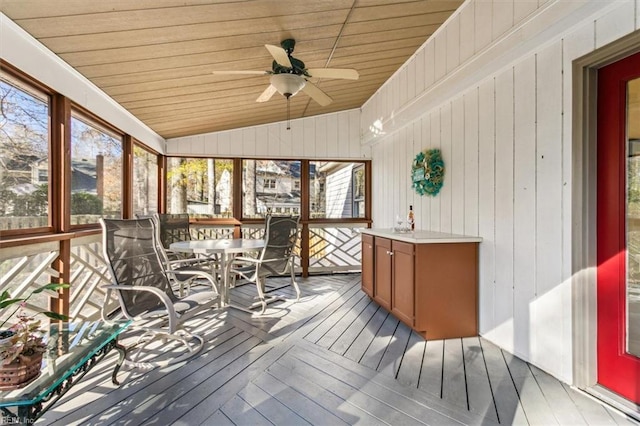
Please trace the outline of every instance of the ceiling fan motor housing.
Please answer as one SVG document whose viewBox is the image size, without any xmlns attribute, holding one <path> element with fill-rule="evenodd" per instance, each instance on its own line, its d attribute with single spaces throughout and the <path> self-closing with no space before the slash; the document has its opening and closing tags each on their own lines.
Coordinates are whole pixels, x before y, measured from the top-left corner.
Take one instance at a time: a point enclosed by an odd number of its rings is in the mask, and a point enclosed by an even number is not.
<svg viewBox="0 0 640 426">
<path fill-rule="evenodd" d="M 291 55 L 295 47 L 295 40 L 293 39 L 286 39 L 281 41 L 281 47 L 285 50 L 288 55 Z"/>
<path fill-rule="evenodd" d="M 292 68 L 287 67 L 277 63 L 278 62 L 274 60 L 272 63 L 272 70 L 274 74 L 286 73 L 300 75 L 307 75 L 304 62 L 300 60 L 289 55 L 289 59 L 292 65 Z"/>
</svg>

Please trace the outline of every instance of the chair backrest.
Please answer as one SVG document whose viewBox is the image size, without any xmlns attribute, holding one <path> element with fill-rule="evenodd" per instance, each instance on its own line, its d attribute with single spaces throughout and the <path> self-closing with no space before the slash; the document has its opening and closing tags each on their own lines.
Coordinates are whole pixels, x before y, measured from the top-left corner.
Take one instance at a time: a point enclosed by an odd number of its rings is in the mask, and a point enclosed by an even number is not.
<svg viewBox="0 0 640 426">
<path fill-rule="evenodd" d="M 165 273 L 157 248 L 155 224 L 151 218 L 143 218 L 139 219 L 122 220 L 112 219 L 99 219 L 103 230 L 103 252 L 111 273 L 114 283 L 119 286 L 146 286 L 158 288 L 166 294 L 173 303 L 178 300 L 171 289 L 170 283 Z M 153 309 L 165 307 L 158 297 L 144 291 L 122 291 L 117 293 L 122 308 L 132 317 Z"/>
<path fill-rule="evenodd" d="M 168 250 L 170 245 L 175 242 L 191 240 L 191 236 L 189 222 L 189 215 L 185 213 L 186 214 L 157 214 L 158 232 L 160 242 L 165 249 Z"/>
<path fill-rule="evenodd" d="M 298 231 L 299 217 L 295 216 L 279 216 L 267 215 L 266 219 L 265 236 L 265 246 L 260 256 L 260 260 L 269 262 L 263 263 L 262 268 L 267 270 L 275 274 L 283 274 L 286 272 L 298 238 Z"/>
</svg>

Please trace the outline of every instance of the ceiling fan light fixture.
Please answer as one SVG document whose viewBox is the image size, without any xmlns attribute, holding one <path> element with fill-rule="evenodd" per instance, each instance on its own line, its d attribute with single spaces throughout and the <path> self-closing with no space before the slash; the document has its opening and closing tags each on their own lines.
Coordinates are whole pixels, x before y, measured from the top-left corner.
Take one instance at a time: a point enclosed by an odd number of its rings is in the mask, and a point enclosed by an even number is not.
<svg viewBox="0 0 640 426">
<path fill-rule="evenodd" d="M 306 80 L 302 77 L 296 74 L 282 73 L 272 75 L 270 79 L 270 83 L 275 87 L 278 92 L 287 98 L 296 94 L 305 86 Z"/>
</svg>

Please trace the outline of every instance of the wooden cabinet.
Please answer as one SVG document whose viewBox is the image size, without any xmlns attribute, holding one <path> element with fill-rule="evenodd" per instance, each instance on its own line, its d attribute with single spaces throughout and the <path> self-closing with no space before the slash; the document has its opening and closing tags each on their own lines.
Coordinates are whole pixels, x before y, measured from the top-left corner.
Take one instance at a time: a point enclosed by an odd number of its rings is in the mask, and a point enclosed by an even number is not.
<svg viewBox="0 0 640 426">
<path fill-rule="evenodd" d="M 477 308 L 478 300 L 477 278 L 478 274 L 478 242 L 410 243 L 389 238 L 363 234 L 362 275 L 362 289 L 378 303 L 426 339 L 441 339 L 476 336 L 478 332 Z"/>
<path fill-rule="evenodd" d="M 392 241 L 392 277 L 392 289 L 391 312 L 398 318 L 407 324 L 413 327 L 415 315 L 415 302 L 414 255 L 414 244 L 396 241 Z"/>
<path fill-rule="evenodd" d="M 415 329 L 422 333 L 426 333 L 427 338 L 435 338 L 442 339 L 447 338 L 477 336 L 478 329 L 478 243 L 443 243 L 441 244 L 422 244 L 416 245 L 416 264 L 415 273 L 417 278 L 415 290 L 416 306 Z"/>
<path fill-rule="evenodd" d="M 374 297 L 374 237 L 366 234 L 362 234 L 361 238 L 362 250 L 361 248 L 362 266 L 362 272 L 361 276 L 362 286 L 362 290 L 370 297 Z"/>
<path fill-rule="evenodd" d="M 374 262 L 374 294 L 373 298 L 383 307 L 388 310 L 391 310 L 392 284 L 391 240 L 384 238 L 376 237 L 374 240 L 375 253 Z"/>
</svg>

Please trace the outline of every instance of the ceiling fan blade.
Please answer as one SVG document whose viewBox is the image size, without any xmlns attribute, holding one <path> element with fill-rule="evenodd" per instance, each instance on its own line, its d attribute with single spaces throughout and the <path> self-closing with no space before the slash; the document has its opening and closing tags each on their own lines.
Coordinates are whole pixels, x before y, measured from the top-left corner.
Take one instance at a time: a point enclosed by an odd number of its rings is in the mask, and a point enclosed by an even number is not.
<svg viewBox="0 0 640 426">
<path fill-rule="evenodd" d="M 281 47 L 273 45 L 266 44 L 265 46 L 278 64 L 284 66 L 288 68 L 293 68 L 293 67 L 286 51 Z"/>
<path fill-rule="evenodd" d="M 267 75 L 271 73 L 267 71 L 266 71 L 213 71 L 212 73 L 215 75 Z"/>
<path fill-rule="evenodd" d="M 322 106 L 326 106 L 330 104 L 333 100 L 324 92 L 312 83 L 308 81 L 301 90 L 311 97 L 315 101 Z"/>
<path fill-rule="evenodd" d="M 343 69 L 321 68 L 315 69 L 308 69 L 307 71 L 310 76 L 316 78 L 338 79 L 359 80 L 359 73 L 354 69 Z"/>
<path fill-rule="evenodd" d="M 269 85 L 257 99 L 256 102 L 265 102 L 269 100 L 276 92 L 277 91 L 274 85 Z"/>
</svg>

